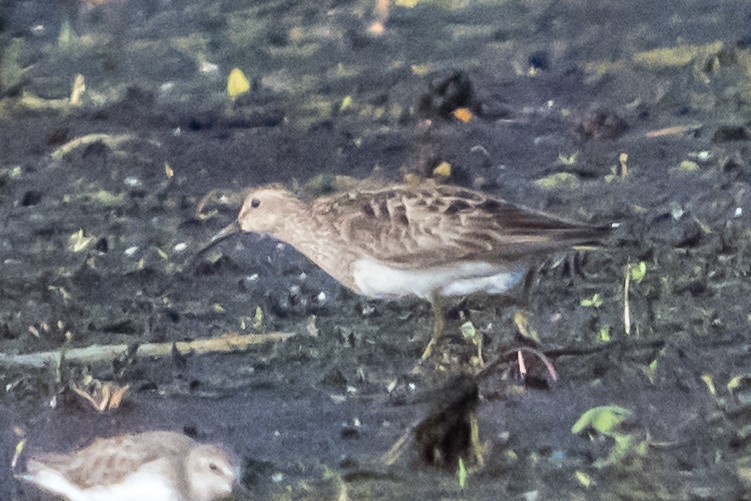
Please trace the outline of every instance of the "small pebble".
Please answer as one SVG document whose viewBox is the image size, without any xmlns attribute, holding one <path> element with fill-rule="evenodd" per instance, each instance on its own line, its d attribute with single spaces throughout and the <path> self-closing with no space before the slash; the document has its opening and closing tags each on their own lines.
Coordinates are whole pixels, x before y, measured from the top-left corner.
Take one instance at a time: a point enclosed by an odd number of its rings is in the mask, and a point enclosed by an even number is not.
<svg viewBox="0 0 751 501">
<path fill-rule="evenodd" d="M 201 65 L 199 71 L 203 74 L 209 75 L 213 75 L 218 74 L 219 68 L 217 64 L 209 62 L 204 61 Z"/>
<path fill-rule="evenodd" d="M 539 498 L 539 491 L 529 491 L 527 492 L 522 494 L 520 497 L 526 501 L 537 501 Z"/>
<path fill-rule="evenodd" d="M 139 188 L 143 185 L 142 181 L 138 178 L 134 176 L 129 176 L 124 179 L 124 184 L 129 187 L 132 188 Z"/>
<path fill-rule="evenodd" d="M 709 151 L 700 151 L 696 156 L 697 160 L 704 162 L 708 161 L 711 157 L 711 152 Z"/>
<path fill-rule="evenodd" d="M 671 217 L 676 221 L 680 220 L 683 216 L 685 211 L 684 211 L 682 207 L 676 203 L 677 204 L 672 204 L 670 212 L 671 213 Z"/>
<path fill-rule="evenodd" d="M 346 396 L 342 395 L 330 395 L 330 398 L 332 402 L 336 404 L 340 404 L 346 402 L 347 398 Z"/>
</svg>

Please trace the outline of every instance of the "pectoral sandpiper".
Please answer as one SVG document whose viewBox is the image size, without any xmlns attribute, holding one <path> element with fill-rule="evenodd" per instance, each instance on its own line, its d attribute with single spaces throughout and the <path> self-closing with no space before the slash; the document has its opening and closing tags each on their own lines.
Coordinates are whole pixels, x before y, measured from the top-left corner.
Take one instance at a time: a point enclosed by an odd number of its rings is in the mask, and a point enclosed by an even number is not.
<svg viewBox="0 0 751 501">
<path fill-rule="evenodd" d="M 163 430 L 96 440 L 84 449 L 64 454 L 45 454 L 29 459 L 26 472 L 20 475 L 22 479 L 33 483 L 47 491 L 72 501 L 214 501 L 230 495 L 235 487 L 238 477 L 237 459 L 222 446 L 211 444 L 201 444 L 182 434 Z"/>
<path fill-rule="evenodd" d="M 480 292 L 500 294 L 521 282 L 532 259 L 537 256 L 599 242 L 611 232 L 610 226 L 593 226 L 567 221 L 549 214 L 521 207 L 477 191 L 446 185 L 424 186 L 397 185 L 377 190 L 342 193 L 305 202 L 281 186 L 273 185 L 249 191 L 245 199 L 236 222 L 216 236 L 214 241 L 238 230 L 266 234 L 290 244 L 346 287 L 359 294 L 380 299 L 394 299 L 411 294 L 431 302 L 434 314 L 433 336 L 422 357 L 426 356 L 445 326 L 440 299 Z"/>
</svg>

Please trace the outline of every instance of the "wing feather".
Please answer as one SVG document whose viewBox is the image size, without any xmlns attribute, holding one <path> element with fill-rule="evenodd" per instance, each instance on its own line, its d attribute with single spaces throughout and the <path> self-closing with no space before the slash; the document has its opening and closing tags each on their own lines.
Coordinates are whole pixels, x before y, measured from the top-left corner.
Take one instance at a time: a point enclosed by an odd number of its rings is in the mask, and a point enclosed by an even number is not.
<svg viewBox="0 0 751 501">
<path fill-rule="evenodd" d="M 349 242 L 360 254 L 369 256 L 389 265 L 406 268 L 434 266 L 462 260 L 480 260 L 504 262 L 520 259 L 530 254 L 550 252 L 577 245 L 599 242 L 610 232 L 610 227 L 592 226 L 574 223 L 532 210 L 516 206 L 508 202 L 474 191 L 446 185 L 422 188 L 399 186 L 377 191 L 363 191 L 338 195 L 317 201 L 312 207 L 314 213 L 334 215 L 339 224 L 338 232 L 343 240 Z"/>
</svg>

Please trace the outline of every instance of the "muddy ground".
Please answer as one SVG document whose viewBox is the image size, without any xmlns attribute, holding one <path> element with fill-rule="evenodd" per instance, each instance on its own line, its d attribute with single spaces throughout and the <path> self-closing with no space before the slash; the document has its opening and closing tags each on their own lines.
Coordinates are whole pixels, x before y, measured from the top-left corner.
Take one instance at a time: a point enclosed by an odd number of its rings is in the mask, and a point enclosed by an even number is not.
<svg viewBox="0 0 751 501">
<path fill-rule="evenodd" d="M 749 216 L 751 209 L 751 9 L 747 2 L 429 1 L 392 3 L 387 11 L 363 0 L 323 2 L 209 0 L 5 1 L 0 12 L 0 225 L 0 492 L 5 500 L 51 499 L 13 479 L 10 461 L 21 434 L 27 438 L 27 451 L 70 450 L 98 436 L 166 427 L 230 445 L 244 458 L 244 485 L 256 499 L 751 499 L 750 410 L 751 373 Z M 417 373 L 412 371 L 431 331 L 430 307 L 418 300 L 370 301 L 345 290 L 290 247 L 251 234 L 228 239 L 194 261 L 190 256 L 236 215 L 239 190 L 275 181 L 323 192 L 342 176 L 398 181 L 409 175 L 430 176 L 442 161 L 452 164 L 448 182 L 482 189 L 515 202 L 590 223 L 622 222 L 617 233 L 601 251 L 539 263 L 526 292 L 454 302 L 449 312 L 446 347 Z M 460 324 L 468 319 L 478 329 L 486 362 L 515 347 L 532 344 L 554 362 L 557 383 L 534 356 L 526 356 L 529 376 L 521 382 L 513 353 L 479 377 L 478 423 L 485 464 L 473 463 L 466 453 L 467 478 L 459 481 L 457 458 L 445 452 L 443 466 L 427 465 L 412 442 L 390 466 L 382 458 L 403 433 L 440 427 L 426 417 L 465 397 L 454 377 L 479 373 L 473 345 L 461 340 Z M 94 345 L 176 341 L 281 331 L 297 335 L 238 353 L 135 358 L 128 364 L 67 362 L 62 369 L 21 365 L 17 355 Z M 88 375 L 132 388 L 121 407 L 100 414 L 68 388 Z M 613 404 L 631 412 L 625 421 L 572 433 L 572 425 L 589 409 Z M 250 92 L 229 98 L 226 79 L 234 66 L 250 79 Z M 540 340 L 523 339 L 513 319 L 522 311 Z M 86 90 L 75 105 L 69 101 L 76 74 L 84 75 Z M 624 301 L 626 266 L 646 267 L 630 275 L 628 301 Z M 468 107 L 472 118 L 466 123 L 452 113 L 456 107 Z M 628 302 L 630 334 L 623 322 Z M 221 192 L 200 202 L 212 188 Z"/>
</svg>

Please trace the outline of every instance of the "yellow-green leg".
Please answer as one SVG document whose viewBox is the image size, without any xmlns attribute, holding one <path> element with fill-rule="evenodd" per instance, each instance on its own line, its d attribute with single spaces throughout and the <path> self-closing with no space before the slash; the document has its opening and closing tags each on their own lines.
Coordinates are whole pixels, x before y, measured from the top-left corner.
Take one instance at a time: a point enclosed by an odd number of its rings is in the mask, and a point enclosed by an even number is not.
<svg viewBox="0 0 751 501">
<path fill-rule="evenodd" d="M 420 359 L 425 360 L 429 358 L 438 339 L 442 336 L 445 325 L 445 321 L 443 309 L 443 302 L 441 297 L 437 295 L 434 295 L 431 301 L 431 305 L 433 314 L 433 329 L 431 338 Z"/>
<path fill-rule="evenodd" d="M 470 440 L 469 453 L 470 457 L 479 468 L 484 467 L 484 454 L 487 447 L 480 442 L 479 433 L 479 424 L 476 411 L 472 411 L 470 417 Z"/>
</svg>

